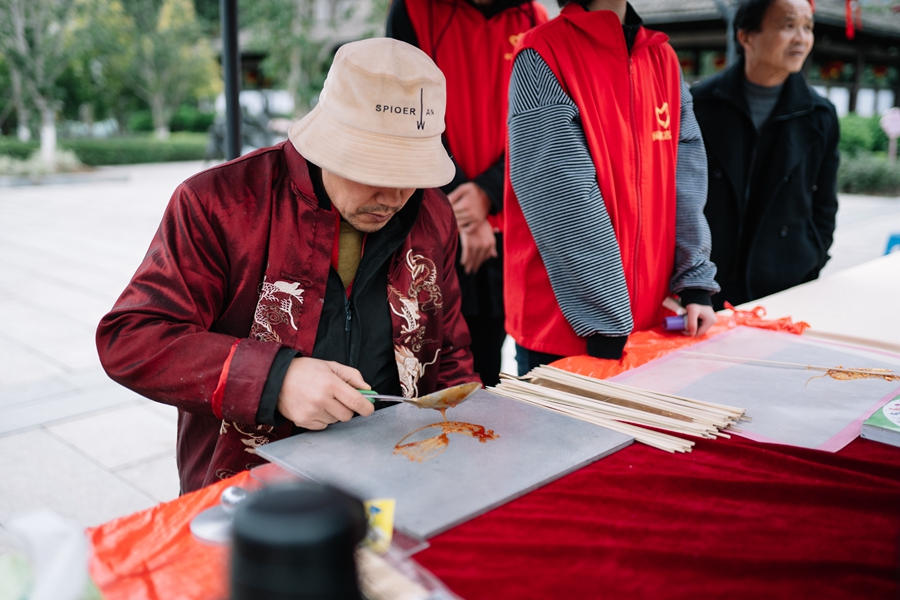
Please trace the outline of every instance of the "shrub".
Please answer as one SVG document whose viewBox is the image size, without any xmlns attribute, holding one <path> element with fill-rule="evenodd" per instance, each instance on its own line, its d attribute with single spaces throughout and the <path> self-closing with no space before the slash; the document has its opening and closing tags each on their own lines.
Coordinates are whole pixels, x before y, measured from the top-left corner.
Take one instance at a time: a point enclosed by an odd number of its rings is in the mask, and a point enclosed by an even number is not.
<svg viewBox="0 0 900 600">
<path fill-rule="evenodd" d="M 839 144 L 841 152 L 846 155 L 855 155 L 860 152 L 887 152 L 889 140 L 880 125 L 880 116 L 862 117 L 854 113 L 850 113 L 840 119 L 841 138 Z"/>
<path fill-rule="evenodd" d="M 205 133 L 209 129 L 215 117 L 215 113 L 210 113 L 202 112 L 193 106 L 187 105 L 182 105 L 176 112 L 173 117 L 170 124 L 170 128 L 173 132 L 182 131 Z"/>
<path fill-rule="evenodd" d="M 900 194 L 900 166 L 890 164 L 885 156 L 862 151 L 853 156 L 847 155 L 842 157 L 838 173 L 838 188 L 840 192 L 857 193 L 864 193 L 884 195 L 895 195 Z"/>
<path fill-rule="evenodd" d="M 843 155 L 848 156 L 854 156 L 861 152 L 872 151 L 873 141 L 872 130 L 868 119 L 859 116 L 854 113 L 850 113 L 840 119 L 840 135 L 839 148 Z"/>
<path fill-rule="evenodd" d="M 81 138 L 59 140 L 60 149 L 71 150 L 81 162 L 87 165 L 114 165 L 194 160 L 201 160 L 205 159 L 207 138 L 205 134 L 189 133 L 176 133 L 166 140 L 160 140 L 148 135 L 116 138 L 98 139 Z M 0 137 L 0 154 L 22 160 L 27 159 L 40 145 L 36 142 L 23 143 L 13 139 Z"/>
<path fill-rule="evenodd" d="M 10 136 L 0 136 L 0 156 L 10 157 L 14 159 L 25 160 L 29 158 L 39 146 L 39 142 L 35 141 L 25 142 L 20 142 L 17 138 Z"/>
<path fill-rule="evenodd" d="M 39 151 L 35 151 L 30 157 L 24 160 L 0 155 L 0 175 L 7 176 L 37 178 L 54 173 L 69 173 L 84 170 L 84 166 L 71 151 L 59 150 L 56 155 L 56 164 L 52 166 L 41 159 Z"/>
<path fill-rule="evenodd" d="M 152 132 L 154 129 L 151 111 L 147 110 L 141 110 L 133 113 L 128 117 L 127 130 L 134 132 Z"/>
</svg>

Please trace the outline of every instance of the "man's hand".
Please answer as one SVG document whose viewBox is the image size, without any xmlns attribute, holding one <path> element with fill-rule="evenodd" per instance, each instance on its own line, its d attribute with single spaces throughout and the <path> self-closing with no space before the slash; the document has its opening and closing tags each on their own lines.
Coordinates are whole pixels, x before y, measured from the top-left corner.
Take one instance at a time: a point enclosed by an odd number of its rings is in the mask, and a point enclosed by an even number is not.
<svg viewBox="0 0 900 600">
<path fill-rule="evenodd" d="M 487 218 L 491 204 L 489 198 L 480 186 L 472 182 L 468 182 L 460 185 L 448 195 L 455 214 L 460 231 L 467 231 L 477 226 Z"/>
<path fill-rule="evenodd" d="M 699 304 L 689 304 L 685 307 L 687 312 L 686 314 L 687 324 L 686 335 L 694 337 L 699 337 L 705 334 L 717 321 L 717 315 L 711 306 Z"/>
<path fill-rule="evenodd" d="M 490 258 L 497 257 L 496 244 L 496 238 L 491 224 L 485 220 L 479 225 L 467 231 L 460 231 L 461 256 L 460 261 L 466 274 L 476 273 L 483 263 Z"/>
<path fill-rule="evenodd" d="M 302 357 L 293 359 L 287 371 L 278 399 L 277 408 L 279 412 L 297 426 L 312 430 L 321 430 L 338 421 L 349 421 L 355 413 L 365 416 L 371 415 L 374 411 L 373 405 L 356 390 L 370 388 L 357 370 L 332 361 Z"/>
</svg>

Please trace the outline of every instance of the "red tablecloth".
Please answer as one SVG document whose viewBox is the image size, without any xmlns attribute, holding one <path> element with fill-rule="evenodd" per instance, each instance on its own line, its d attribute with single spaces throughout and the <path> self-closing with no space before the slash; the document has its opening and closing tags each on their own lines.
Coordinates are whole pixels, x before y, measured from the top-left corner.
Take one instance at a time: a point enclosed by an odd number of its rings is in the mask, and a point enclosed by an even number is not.
<svg viewBox="0 0 900 600">
<path fill-rule="evenodd" d="M 738 439 L 699 440 L 692 454 L 674 455 L 636 444 L 432 539 L 430 547 L 415 558 L 463 598 L 685 598 L 714 597 L 775 598 L 898 598 L 900 587 L 900 449 L 859 439 L 836 454 Z M 187 526 L 192 515 L 215 503 L 224 485 L 247 483 L 247 473 L 163 505 L 103 525 L 90 531 L 95 552 L 90 572 L 107 599 L 220 598 L 227 595 L 226 555 L 222 550 L 201 545 L 191 539 Z M 686 339 L 650 333 L 634 338 L 631 356 L 617 367 L 581 360 L 564 364 L 569 370 L 598 372 L 606 376 L 633 366 L 642 350 L 649 359 L 691 342 Z"/>
</svg>

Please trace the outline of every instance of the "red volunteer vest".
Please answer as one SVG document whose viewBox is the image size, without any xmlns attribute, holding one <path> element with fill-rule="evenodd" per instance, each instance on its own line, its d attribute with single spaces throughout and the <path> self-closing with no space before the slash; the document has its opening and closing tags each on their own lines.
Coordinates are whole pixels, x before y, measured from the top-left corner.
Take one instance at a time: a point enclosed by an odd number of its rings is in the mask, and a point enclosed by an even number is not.
<svg viewBox="0 0 900 600">
<path fill-rule="evenodd" d="M 505 152 L 508 86 L 513 54 L 517 41 L 524 32 L 548 20 L 546 9 L 537 2 L 527 2 L 504 11 L 488 19 L 477 9 L 464 0 L 406 0 L 407 9 L 421 49 L 432 58 L 444 74 L 447 82 L 446 139 L 450 151 L 468 179 L 472 179 L 487 170 Z M 488 217 L 495 229 L 502 227 L 502 216 Z"/>
<path fill-rule="evenodd" d="M 575 3 L 565 6 L 559 18 L 526 34 L 516 49 L 534 48 L 555 74 L 561 86 L 578 107 L 585 136 L 596 170 L 601 192 L 617 237 L 636 330 L 645 330 L 661 324 L 664 314 L 661 304 L 669 292 L 669 280 L 673 271 L 675 242 L 675 178 L 680 119 L 680 65 L 666 35 L 641 28 L 629 57 L 620 22 L 612 11 L 588 12 Z M 532 350 L 567 356 L 586 354 L 586 340 L 577 336 L 560 310 L 542 260 L 511 185 L 507 171 L 505 195 L 505 287 L 507 332 L 521 345 Z M 562 206 L 547 210 L 565 210 Z"/>
</svg>

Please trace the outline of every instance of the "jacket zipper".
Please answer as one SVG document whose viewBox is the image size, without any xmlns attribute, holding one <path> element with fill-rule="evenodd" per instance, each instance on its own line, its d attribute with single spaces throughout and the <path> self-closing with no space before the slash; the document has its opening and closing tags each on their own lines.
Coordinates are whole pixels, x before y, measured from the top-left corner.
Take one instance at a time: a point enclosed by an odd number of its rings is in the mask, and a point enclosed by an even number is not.
<svg viewBox="0 0 900 600">
<path fill-rule="evenodd" d="M 636 181 L 637 203 L 637 233 L 634 246 L 633 265 L 634 297 L 633 301 L 640 297 L 640 293 L 639 284 L 640 284 L 638 255 L 642 232 L 642 210 L 643 206 L 641 186 L 642 163 L 636 123 L 636 119 L 634 81 L 633 60 L 630 56 L 628 61 L 629 79 L 629 85 L 631 116 L 631 125 L 636 156 Z"/>
<path fill-rule="evenodd" d="M 352 308 L 349 298 L 345 298 L 345 303 L 344 301 L 346 319 L 345 320 L 345 337 L 348 356 L 350 362 L 354 362 L 353 359 L 351 349 L 351 342 Z"/>
</svg>

